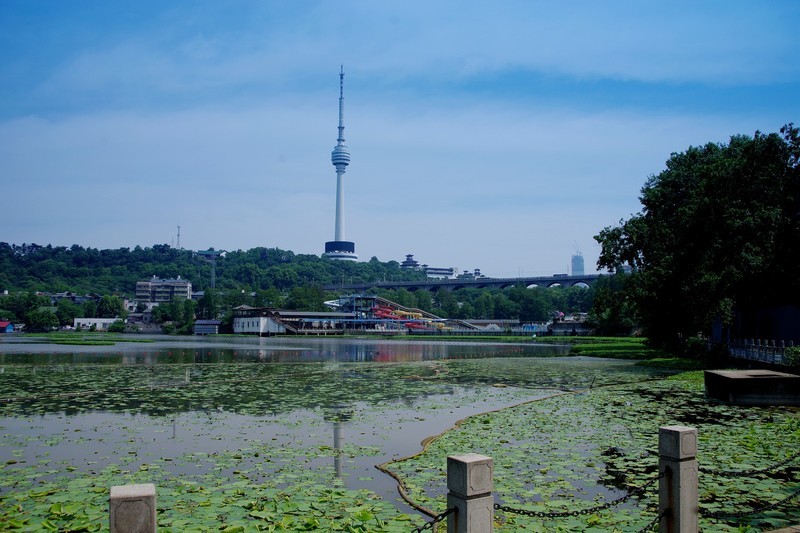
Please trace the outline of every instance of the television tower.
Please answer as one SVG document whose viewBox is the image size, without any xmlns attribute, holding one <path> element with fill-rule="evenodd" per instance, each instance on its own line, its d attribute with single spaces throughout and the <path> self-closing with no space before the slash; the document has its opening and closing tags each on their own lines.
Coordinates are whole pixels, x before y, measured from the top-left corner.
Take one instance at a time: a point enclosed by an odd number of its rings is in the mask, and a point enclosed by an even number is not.
<svg viewBox="0 0 800 533">
<path fill-rule="evenodd" d="M 344 71 L 342 65 L 339 75 L 340 79 L 339 114 L 338 133 L 337 144 L 332 151 L 331 160 L 336 170 L 337 181 L 336 194 L 335 229 L 334 241 L 325 242 L 325 256 L 332 259 L 351 260 L 357 260 L 358 256 L 355 253 L 355 243 L 345 240 L 344 221 L 344 201 L 343 176 L 350 161 L 350 155 L 344 140 L 343 107 L 344 107 L 343 88 Z"/>
</svg>

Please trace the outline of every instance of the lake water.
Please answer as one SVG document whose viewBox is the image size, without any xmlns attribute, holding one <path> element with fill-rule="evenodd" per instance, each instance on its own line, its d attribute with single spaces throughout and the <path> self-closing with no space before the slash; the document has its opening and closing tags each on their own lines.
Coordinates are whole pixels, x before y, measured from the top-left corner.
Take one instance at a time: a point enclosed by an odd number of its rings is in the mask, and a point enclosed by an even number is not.
<svg viewBox="0 0 800 533">
<path fill-rule="evenodd" d="M 150 470 L 155 478 L 204 476 L 231 477 L 257 470 L 260 476 L 288 475 L 293 467 L 330 474 L 349 488 L 370 490 L 407 511 L 398 498 L 395 481 L 374 468 L 377 464 L 419 452 L 422 440 L 443 432 L 465 417 L 551 395 L 560 390 L 584 389 L 603 384 L 636 382 L 651 377 L 657 372 L 626 361 L 565 357 L 567 346 L 324 338 L 182 337 L 149 337 L 153 342 L 122 342 L 112 346 L 63 346 L 15 336 L 0 340 L 0 463 L 7 465 L 0 473 L 0 493 L 24 489 L 68 473 L 74 476 Z"/>
</svg>

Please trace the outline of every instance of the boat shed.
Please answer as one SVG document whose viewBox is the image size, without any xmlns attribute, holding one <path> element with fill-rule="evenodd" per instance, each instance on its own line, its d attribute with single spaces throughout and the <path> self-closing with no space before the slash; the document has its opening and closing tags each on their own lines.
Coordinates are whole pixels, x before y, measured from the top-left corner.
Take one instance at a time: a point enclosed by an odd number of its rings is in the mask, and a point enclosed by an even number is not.
<svg viewBox="0 0 800 533">
<path fill-rule="evenodd" d="M 194 335 L 205 335 L 218 334 L 221 321 L 214 319 L 201 319 L 195 321 L 194 328 Z"/>
</svg>

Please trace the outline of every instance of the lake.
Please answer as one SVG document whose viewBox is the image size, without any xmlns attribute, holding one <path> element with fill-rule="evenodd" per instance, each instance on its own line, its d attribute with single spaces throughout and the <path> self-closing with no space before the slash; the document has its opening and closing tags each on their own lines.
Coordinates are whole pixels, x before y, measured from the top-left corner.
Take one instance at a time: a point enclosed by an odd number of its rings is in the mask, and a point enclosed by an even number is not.
<svg viewBox="0 0 800 533">
<path fill-rule="evenodd" d="M 155 471 L 154 478 L 207 476 L 230 477 L 259 465 L 261 477 L 286 471 L 286 464 L 301 464 L 303 469 L 333 476 L 349 490 L 366 489 L 403 510 L 409 510 L 397 495 L 396 482 L 373 467 L 385 461 L 418 453 L 422 440 L 445 431 L 460 419 L 566 390 L 580 389 L 603 384 L 636 382 L 658 373 L 626 361 L 564 357 L 567 346 L 325 338 L 179 337 L 148 337 L 149 342 L 120 342 L 113 346 L 68 346 L 44 343 L 29 337 L 8 337 L 0 343 L 0 426 L 0 462 L 4 463 L 0 493 L 29 488 L 63 478 Z M 221 465 L 213 458 L 241 449 L 243 458 L 234 465 Z M 256 455 L 246 454 L 256 446 L 262 451 Z M 264 467 L 265 454 L 269 456 L 270 467 Z"/>
</svg>

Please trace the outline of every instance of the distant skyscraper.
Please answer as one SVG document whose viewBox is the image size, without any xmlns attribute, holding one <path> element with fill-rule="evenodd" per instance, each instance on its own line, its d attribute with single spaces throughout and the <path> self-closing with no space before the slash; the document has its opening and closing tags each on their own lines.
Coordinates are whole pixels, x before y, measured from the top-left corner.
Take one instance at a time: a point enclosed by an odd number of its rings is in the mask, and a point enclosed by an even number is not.
<svg viewBox="0 0 800 533">
<path fill-rule="evenodd" d="M 572 256 L 572 262 L 571 260 L 572 268 L 572 275 L 575 276 L 577 275 L 582 276 L 585 274 L 584 269 L 584 260 L 582 255 L 579 253 Z"/>
<path fill-rule="evenodd" d="M 331 160 L 336 170 L 337 181 L 336 196 L 335 227 L 335 233 L 334 240 L 325 243 L 325 256 L 333 259 L 352 260 L 357 260 L 354 242 L 345 241 L 343 176 L 350 161 L 350 154 L 344 143 L 343 106 L 344 108 L 343 87 L 344 72 L 342 66 L 340 73 L 339 122 L 337 144 L 332 151 Z"/>
</svg>

